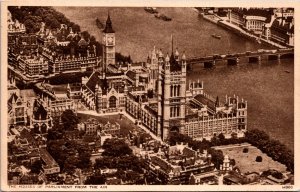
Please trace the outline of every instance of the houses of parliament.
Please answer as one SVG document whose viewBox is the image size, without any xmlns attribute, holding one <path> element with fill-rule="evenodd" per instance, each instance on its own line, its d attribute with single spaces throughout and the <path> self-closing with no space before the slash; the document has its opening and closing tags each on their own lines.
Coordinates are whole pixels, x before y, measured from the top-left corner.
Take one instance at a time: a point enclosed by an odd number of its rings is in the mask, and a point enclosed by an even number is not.
<svg viewBox="0 0 300 192">
<path fill-rule="evenodd" d="M 168 140 L 170 132 L 178 132 L 189 136 L 196 139 L 204 138 L 208 139 L 221 133 L 228 137 L 235 133 L 238 136 L 243 134 L 247 128 L 247 102 L 237 96 L 229 97 L 227 95 L 225 101 L 220 101 L 218 97 L 214 98 L 205 93 L 203 88 L 204 83 L 200 81 L 187 81 L 187 65 L 185 53 L 180 53 L 177 48 L 173 50 L 173 41 L 172 39 L 171 53 L 163 53 L 163 51 L 154 47 L 148 57 L 146 62 L 142 63 L 117 63 L 115 57 L 116 36 L 112 24 L 109 14 L 103 32 L 103 59 L 102 66 L 97 69 L 88 77 L 82 77 L 82 85 L 80 89 L 76 89 L 70 85 L 67 91 L 70 98 L 79 97 L 88 109 L 97 111 L 100 114 L 107 114 L 115 112 L 120 113 L 127 113 L 135 119 L 137 124 L 144 126 L 164 141 Z"/>
</svg>

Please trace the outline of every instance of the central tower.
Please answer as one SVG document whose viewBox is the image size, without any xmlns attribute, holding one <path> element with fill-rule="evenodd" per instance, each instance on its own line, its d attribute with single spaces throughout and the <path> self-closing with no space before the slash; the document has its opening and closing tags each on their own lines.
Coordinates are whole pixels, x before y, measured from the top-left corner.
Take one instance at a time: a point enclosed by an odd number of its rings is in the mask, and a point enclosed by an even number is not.
<svg viewBox="0 0 300 192">
<path fill-rule="evenodd" d="M 185 122 L 185 116 L 186 94 L 186 57 L 184 53 L 181 58 L 181 60 L 177 48 L 174 55 L 173 48 L 173 37 L 172 39 L 172 49 L 171 56 L 168 55 L 164 58 L 160 50 L 158 63 L 159 65 L 159 74 L 160 76 L 158 84 L 158 96 L 160 97 L 158 103 L 158 112 L 159 120 L 161 117 L 161 138 L 166 141 L 169 137 L 170 132 L 176 132 L 183 133 Z"/>
<path fill-rule="evenodd" d="M 111 19 L 109 14 L 108 12 L 108 17 L 106 23 L 105 29 L 103 31 L 103 60 L 105 69 L 104 69 L 106 72 L 106 67 L 110 64 L 115 64 L 115 32 L 112 27 L 112 24 Z"/>
</svg>

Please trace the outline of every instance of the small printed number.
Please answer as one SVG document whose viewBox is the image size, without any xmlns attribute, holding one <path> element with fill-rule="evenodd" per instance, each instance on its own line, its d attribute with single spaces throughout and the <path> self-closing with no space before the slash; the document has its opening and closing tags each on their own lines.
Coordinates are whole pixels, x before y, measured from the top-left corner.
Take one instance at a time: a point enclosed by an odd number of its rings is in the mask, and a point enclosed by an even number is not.
<svg viewBox="0 0 300 192">
<path fill-rule="evenodd" d="M 293 186 L 285 185 L 281 187 L 283 188 L 281 189 L 293 189 Z"/>
</svg>

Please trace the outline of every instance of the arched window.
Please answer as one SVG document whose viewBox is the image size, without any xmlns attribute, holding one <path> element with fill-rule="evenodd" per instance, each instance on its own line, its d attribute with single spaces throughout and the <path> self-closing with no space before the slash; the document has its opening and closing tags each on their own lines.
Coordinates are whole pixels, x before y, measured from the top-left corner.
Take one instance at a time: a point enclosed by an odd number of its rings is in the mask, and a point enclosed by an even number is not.
<svg viewBox="0 0 300 192">
<path fill-rule="evenodd" d="M 111 96 L 109 99 L 109 108 L 116 108 L 116 102 L 117 100 L 115 96 Z"/>
<path fill-rule="evenodd" d="M 34 124 L 34 133 L 40 133 L 40 129 L 38 124 Z"/>
<path fill-rule="evenodd" d="M 41 131 L 42 133 L 46 133 L 47 131 L 47 127 L 45 123 L 41 125 Z"/>
</svg>

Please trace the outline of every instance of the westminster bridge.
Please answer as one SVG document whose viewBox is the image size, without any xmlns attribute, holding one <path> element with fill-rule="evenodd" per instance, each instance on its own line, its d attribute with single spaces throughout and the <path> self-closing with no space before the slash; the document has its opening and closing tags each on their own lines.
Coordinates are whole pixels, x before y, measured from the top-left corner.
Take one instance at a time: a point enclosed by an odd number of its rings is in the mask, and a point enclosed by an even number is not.
<svg viewBox="0 0 300 192">
<path fill-rule="evenodd" d="M 223 65 L 225 64 L 230 65 L 234 65 L 249 63 L 259 63 L 262 61 L 280 60 L 281 59 L 294 58 L 294 49 L 292 48 L 288 48 L 286 49 L 268 50 L 262 49 L 255 51 L 246 51 L 248 52 L 229 54 L 231 53 L 221 55 L 217 54 L 211 55 L 210 56 L 196 57 L 189 58 L 187 59 L 187 63 L 192 69 L 194 65 L 201 65 L 205 68 L 210 68 L 214 67 L 218 65 Z"/>
</svg>

